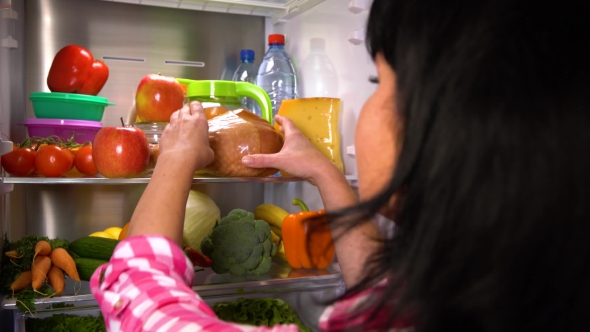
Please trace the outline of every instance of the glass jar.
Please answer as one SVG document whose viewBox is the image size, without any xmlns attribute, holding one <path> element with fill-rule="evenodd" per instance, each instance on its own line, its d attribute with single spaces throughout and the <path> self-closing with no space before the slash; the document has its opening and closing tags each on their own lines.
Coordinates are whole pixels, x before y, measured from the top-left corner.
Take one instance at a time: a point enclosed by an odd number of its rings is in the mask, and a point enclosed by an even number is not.
<svg viewBox="0 0 590 332">
<path fill-rule="evenodd" d="M 159 143 L 161 135 L 164 129 L 168 123 L 160 122 L 153 123 L 151 122 L 135 122 L 134 127 L 138 128 L 144 132 L 147 138 L 149 143 L 150 153 L 150 160 L 144 174 L 145 176 L 150 177 L 153 173 L 159 153 Z"/>
</svg>

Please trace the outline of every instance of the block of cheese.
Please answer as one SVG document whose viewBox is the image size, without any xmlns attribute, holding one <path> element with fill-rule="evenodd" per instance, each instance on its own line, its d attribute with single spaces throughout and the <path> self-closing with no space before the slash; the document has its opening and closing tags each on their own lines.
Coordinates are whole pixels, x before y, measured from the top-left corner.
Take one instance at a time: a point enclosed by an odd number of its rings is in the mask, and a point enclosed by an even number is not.
<svg viewBox="0 0 590 332">
<path fill-rule="evenodd" d="M 338 129 L 338 122 L 340 110 L 340 99 L 334 98 L 301 98 L 297 99 L 283 100 L 279 110 L 278 115 L 284 116 L 292 120 L 297 128 L 302 132 L 304 136 L 310 140 L 316 148 L 320 151 L 343 172 L 343 163 L 341 158 L 340 137 Z M 280 127 L 276 123 L 275 128 Z"/>
</svg>

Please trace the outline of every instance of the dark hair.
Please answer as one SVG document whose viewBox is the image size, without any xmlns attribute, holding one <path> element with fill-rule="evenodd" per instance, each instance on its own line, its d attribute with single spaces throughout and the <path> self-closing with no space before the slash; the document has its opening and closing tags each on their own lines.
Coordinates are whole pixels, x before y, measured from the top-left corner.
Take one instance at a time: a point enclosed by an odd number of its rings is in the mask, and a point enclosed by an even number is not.
<svg viewBox="0 0 590 332">
<path fill-rule="evenodd" d="M 509 0 L 484 1 L 375 0 L 371 9 L 367 31 L 367 46 L 373 57 L 380 52 L 396 72 L 400 114 L 404 120 L 403 145 L 392 180 L 384 192 L 354 209 L 374 215 L 394 193 L 404 188 L 396 218 L 397 231 L 393 239 L 384 241 L 364 280 L 347 291 L 348 295 L 366 288 L 384 276 L 396 277 L 376 306 L 393 305 L 399 308 L 391 317 L 414 312 L 417 331 L 577 331 L 590 329 L 590 196 L 590 58 L 589 47 L 590 17 L 587 3 L 575 1 L 554 2 Z"/>
</svg>

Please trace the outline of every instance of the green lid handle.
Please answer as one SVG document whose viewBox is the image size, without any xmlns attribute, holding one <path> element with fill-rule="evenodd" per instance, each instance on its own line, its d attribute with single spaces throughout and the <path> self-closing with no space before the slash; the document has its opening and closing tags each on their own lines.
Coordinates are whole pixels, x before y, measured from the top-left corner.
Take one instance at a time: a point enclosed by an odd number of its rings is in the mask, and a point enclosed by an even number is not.
<svg viewBox="0 0 590 332">
<path fill-rule="evenodd" d="M 238 96 L 243 97 L 249 97 L 256 101 L 260 105 L 261 109 L 261 117 L 266 120 L 271 124 L 273 123 L 272 112 L 272 108 L 270 99 L 267 93 L 261 88 L 251 83 L 245 82 L 236 82 L 236 92 Z"/>
<path fill-rule="evenodd" d="M 187 85 L 191 83 L 196 82 L 195 80 L 180 78 L 176 78 L 176 82 L 177 81 L 182 84 Z"/>
</svg>

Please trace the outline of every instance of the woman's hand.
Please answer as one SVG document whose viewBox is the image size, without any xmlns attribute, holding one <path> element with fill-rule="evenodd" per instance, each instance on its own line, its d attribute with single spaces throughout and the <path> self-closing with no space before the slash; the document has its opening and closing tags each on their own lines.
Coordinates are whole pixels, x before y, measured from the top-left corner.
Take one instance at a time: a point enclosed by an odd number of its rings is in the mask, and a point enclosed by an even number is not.
<svg viewBox="0 0 590 332">
<path fill-rule="evenodd" d="M 310 141 L 299 131 L 291 120 L 285 117 L 276 115 L 275 120 L 280 126 L 285 135 L 285 140 L 281 151 L 275 154 L 259 154 L 246 156 L 242 158 L 243 165 L 253 168 L 276 168 L 295 176 L 308 180 L 312 184 L 317 184 L 324 174 L 332 169 L 338 170 L 320 151 L 316 149 Z"/>
<path fill-rule="evenodd" d="M 170 122 L 163 131 L 160 143 L 161 154 L 158 158 L 154 172 L 133 213 L 127 236 L 154 234 L 166 236 L 181 246 L 186 203 L 195 170 L 203 168 L 213 161 L 214 153 L 209 146 L 208 133 L 208 124 L 202 106 L 199 102 L 192 102 L 171 115 Z"/>
<path fill-rule="evenodd" d="M 213 161 L 214 154 L 209 145 L 208 130 L 208 123 L 202 106 L 198 101 L 194 101 L 172 114 L 170 122 L 164 129 L 160 142 L 160 158 L 173 158 L 191 168 L 193 172 L 203 168 Z"/>
</svg>

